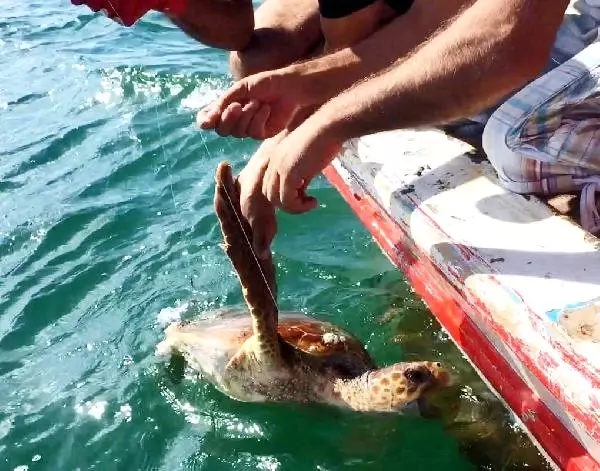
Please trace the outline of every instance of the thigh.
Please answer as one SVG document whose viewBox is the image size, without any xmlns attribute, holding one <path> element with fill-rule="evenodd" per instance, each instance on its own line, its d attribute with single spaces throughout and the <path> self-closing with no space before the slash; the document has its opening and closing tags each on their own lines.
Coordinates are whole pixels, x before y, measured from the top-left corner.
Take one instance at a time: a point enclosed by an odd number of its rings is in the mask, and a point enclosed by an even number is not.
<svg viewBox="0 0 600 471">
<path fill-rule="evenodd" d="M 523 194 L 554 195 L 581 190 L 588 183 L 588 178 L 599 174 L 598 170 L 590 169 L 583 161 L 579 165 L 561 160 L 541 159 L 540 155 L 546 154 L 551 141 L 542 146 L 539 142 L 536 147 L 525 140 L 519 141 L 519 145 L 514 145 L 515 133 L 521 129 L 522 121 L 518 120 L 512 123 L 499 113 L 494 113 L 486 124 L 482 138 L 483 148 L 490 162 L 496 171 L 501 184 L 510 191 Z M 523 106 L 525 102 L 515 101 L 517 105 Z"/>
<path fill-rule="evenodd" d="M 232 53 L 230 63 L 232 71 L 238 78 L 262 71 L 283 67 L 297 61 L 308 57 L 323 41 L 319 17 L 318 0 L 265 0 L 255 13 L 255 31 L 253 39 L 245 50 Z"/>
<path fill-rule="evenodd" d="M 596 150 L 600 144 L 600 114 L 597 109 L 600 93 L 600 82 L 597 77 L 600 70 L 600 44 L 590 46 L 576 56 L 533 81 L 500 106 L 492 115 L 486 125 L 483 135 L 483 145 L 488 157 L 498 172 L 503 183 L 512 191 L 551 194 L 575 190 L 585 185 L 590 177 L 600 175 L 600 158 Z"/>
<path fill-rule="evenodd" d="M 394 14 L 399 15 L 406 13 L 412 6 L 415 0 L 385 0 L 385 2 L 389 8 L 393 11 Z"/>
</svg>

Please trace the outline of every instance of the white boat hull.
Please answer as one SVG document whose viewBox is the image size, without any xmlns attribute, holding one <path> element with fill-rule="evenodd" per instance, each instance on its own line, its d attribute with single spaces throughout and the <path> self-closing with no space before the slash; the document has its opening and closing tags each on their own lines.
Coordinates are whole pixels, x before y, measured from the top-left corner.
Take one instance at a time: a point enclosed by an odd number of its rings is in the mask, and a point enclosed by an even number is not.
<svg viewBox="0 0 600 471">
<path fill-rule="evenodd" d="M 544 203 L 536 198 L 509 193 L 498 185 L 494 170 L 487 161 L 475 156 L 471 147 L 436 130 L 411 130 L 377 134 L 349 142 L 341 155 L 324 172 L 329 181 L 337 188 L 393 263 L 402 270 L 412 285 L 483 377 L 519 418 L 538 446 L 559 469 L 579 470 L 600 469 L 600 281 L 600 254 L 598 241 L 568 219 L 557 215 Z"/>
</svg>

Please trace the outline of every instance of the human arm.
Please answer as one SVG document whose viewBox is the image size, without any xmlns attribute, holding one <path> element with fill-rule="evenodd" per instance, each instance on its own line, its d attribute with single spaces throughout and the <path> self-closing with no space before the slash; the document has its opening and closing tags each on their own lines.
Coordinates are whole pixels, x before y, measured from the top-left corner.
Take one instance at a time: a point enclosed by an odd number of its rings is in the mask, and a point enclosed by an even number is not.
<svg viewBox="0 0 600 471">
<path fill-rule="evenodd" d="M 342 140 L 382 131 L 444 123 L 480 112 L 541 73 L 549 60 L 552 45 L 569 0 L 479 0 L 461 14 L 448 28 L 438 34 L 420 48 L 408 59 L 342 93 L 327 103 L 312 117 L 308 126 L 315 127 L 323 125 L 322 132 L 335 134 Z"/>
<path fill-rule="evenodd" d="M 451 18 L 464 6 L 471 4 L 475 0 L 416 0 L 411 9 L 403 15 L 396 18 L 354 46 L 275 70 L 263 72 L 247 77 L 235 83 L 222 97 L 199 112 L 197 119 L 199 126 L 205 129 L 214 129 L 222 135 L 246 136 L 261 139 L 275 135 L 284 128 L 299 110 L 318 106 L 347 88 L 357 81 L 376 73 L 407 54 L 437 30 L 446 21 Z M 239 123 L 255 122 L 254 129 L 245 129 Z M 252 100 L 259 105 L 242 111 Z M 264 130 L 264 134 L 252 133 L 255 129 Z"/>
<path fill-rule="evenodd" d="M 167 14 L 171 21 L 187 34 L 198 41 L 210 46 L 228 50 L 237 51 L 244 49 L 249 43 L 254 31 L 254 12 L 251 0 L 188 0 L 186 9 L 180 14 Z"/>
<path fill-rule="evenodd" d="M 292 132 L 278 147 L 271 159 L 263 183 L 263 191 L 272 203 L 290 212 L 304 212 L 314 207 L 314 203 L 307 204 L 303 188 L 336 156 L 330 149 L 338 149 L 346 139 L 387 130 L 440 124 L 481 111 L 539 74 L 546 64 L 558 28 L 569 0 L 478 0 L 446 28 L 421 47 L 408 59 L 391 67 L 377 76 L 359 83 L 326 103 Z"/>
<path fill-rule="evenodd" d="M 95 12 L 102 11 L 110 18 L 121 23 L 126 26 L 130 26 L 151 10 L 159 11 L 165 14 L 186 33 L 199 41 L 211 46 L 232 50 L 239 50 L 245 48 L 250 41 L 254 28 L 254 19 L 253 8 L 251 0 L 71 0 L 74 5 L 85 5 Z"/>
</svg>

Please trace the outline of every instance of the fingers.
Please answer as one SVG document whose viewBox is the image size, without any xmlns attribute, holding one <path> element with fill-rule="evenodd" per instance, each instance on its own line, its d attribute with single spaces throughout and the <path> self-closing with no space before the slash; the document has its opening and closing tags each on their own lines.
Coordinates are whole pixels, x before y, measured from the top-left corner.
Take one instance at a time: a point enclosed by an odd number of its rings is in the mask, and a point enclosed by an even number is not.
<svg viewBox="0 0 600 471">
<path fill-rule="evenodd" d="M 266 124 L 270 116 L 271 112 L 271 106 L 267 104 L 262 104 L 258 110 L 252 118 L 250 124 L 248 128 L 248 132 L 247 136 L 252 138 L 262 140 L 272 136 L 267 135 L 266 128 Z"/>
<path fill-rule="evenodd" d="M 276 232 L 276 226 L 275 209 L 264 196 L 261 190 L 262 186 L 262 182 L 267 165 L 262 152 L 264 152 L 267 144 L 263 144 L 260 150 L 253 157 L 239 175 L 238 180 L 240 187 L 240 203 L 242 216 L 248 223 L 251 229 L 252 239 L 252 244 L 256 255 L 261 259 L 268 259 L 271 255 L 270 247 Z"/>
<path fill-rule="evenodd" d="M 196 125 L 202 129 L 214 129 L 220 118 L 221 114 L 219 107 L 219 105 L 215 103 L 211 103 L 197 113 L 196 120 Z"/>
<path fill-rule="evenodd" d="M 246 81 L 242 80 L 233 85 L 223 96 L 200 111 L 197 115 L 197 123 L 200 128 L 205 129 L 214 129 L 219 123 L 223 114 L 230 105 L 234 103 L 237 103 L 242 106 L 246 104 L 248 100 L 248 88 Z"/>
<path fill-rule="evenodd" d="M 275 99 L 264 91 L 266 85 L 254 76 L 253 82 L 248 79 L 243 79 L 234 85 L 219 99 L 199 111 L 196 118 L 197 124 L 201 129 L 214 129 L 220 136 L 249 137 L 261 140 L 274 136 L 287 126 L 293 117 L 295 106 L 287 104 L 283 97 Z"/>
<path fill-rule="evenodd" d="M 260 195 L 260 201 L 257 197 L 251 205 L 253 208 L 247 220 L 252 230 L 253 238 L 252 242 L 256 255 L 263 260 L 270 256 L 270 247 L 276 233 L 276 221 L 274 209 L 266 199 Z"/>
<path fill-rule="evenodd" d="M 222 114 L 220 122 L 215 126 L 215 132 L 221 136 L 229 136 L 236 125 L 242 114 L 242 106 L 236 102 L 229 105 Z"/>
<path fill-rule="evenodd" d="M 271 109 L 269 105 L 262 104 L 256 100 L 252 100 L 246 105 L 242 109 L 236 121 L 230 134 L 237 138 L 249 137 L 257 139 L 263 139 L 265 135 L 265 124 L 269 117 Z M 233 119 L 228 117 L 227 119 L 231 120 Z"/>
<path fill-rule="evenodd" d="M 238 119 L 233 123 L 233 126 L 230 132 L 231 135 L 238 138 L 246 137 L 248 132 L 248 128 L 251 121 L 255 113 L 259 110 L 260 106 L 260 102 L 252 100 L 242 107 L 239 113 Z"/>
<path fill-rule="evenodd" d="M 265 121 L 264 130 L 264 137 L 267 138 L 275 136 L 289 125 L 294 117 L 295 111 L 291 106 L 286 106 L 281 102 L 276 106 L 275 106 L 267 120 Z"/>
<path fill-rule="evenodd" d="M 278 207 L 289 213 L 295 214 L 299 214 L 307 212 L 316 208 L 318 204 L 317 199 L 307 194 L 306 189 L 310 178 L 306 181 L 294 178 L 294 176 L 290 174 L 282 176 L 274 167 L 269 167 L 266 172 L 264 177 L 262 190 L 265 197 L 274 207 Z"/>
<path fill-rule="evenodd" d="M 276 207 L 281 207 L 281 201 L 279 197 L 280 191 L 279 193 L 280 184 L 279 173 L 274 167 L 270 165 L 267 169 L 263 180 L 262 189 L 262 193 L 271 204 Z"/>
<path fill-rule="evenodd" d="M 204 112 L 202 110 L 198 115 L 198 122 L 203 122 L 200 126 L 204 129 L 214 129 L 220 136 L 233 136 L 237 138 L 249 137 L 261 140 L 270 137 L 266 131 L 266 124 L 269 119 L 271 108 L 268 104 L 263 104 L 256 100 L 252 100 L 243 106 L 237 102 L 229 104 L 222 114 L 215 119 L 206 120 L 199 115 Z"/>
<path fill-rule="evenodd" d="M 306 190 L 308 183 L 304 181 L 299 182 L 291 181 L 284 179 L 280 189 L 281 208 L 290 213 L 300 214 L 307 212 L 316 208 L 318 203 L 315 197 L 307 195 Z"/>
</svg>

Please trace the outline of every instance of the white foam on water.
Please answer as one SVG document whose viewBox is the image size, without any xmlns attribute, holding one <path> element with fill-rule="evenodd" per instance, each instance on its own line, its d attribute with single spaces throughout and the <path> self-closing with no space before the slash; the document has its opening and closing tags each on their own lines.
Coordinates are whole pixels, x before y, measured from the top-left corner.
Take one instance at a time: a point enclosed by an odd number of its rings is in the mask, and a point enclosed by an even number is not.
<svg viewBox="0 0 600 471">
<path fill-rule="evenodd" d="M 177 95 L 179 93 L 183 90 L 183 87 L 180 85 L 175 84 L 169 86 L 170 95 L 173 96 Z"/>
<path fill-rule="evenodd" d="M 117 418 L 119 417 L 123 417 L 128 423 L 131 419 L 132 415 L 132 408 L 129 403 L 124 403 L 126 404 L 121 405 L 119 411 L 115 413 L 115 417 Z"/>
<path fill-rule="evenodd" d="M 185 420 L 189 423 L 193 425 L 198 425 L 200 422 L 201 418 L 198 414 L 190 413 L 186 413 L 185 416 Z"/>
<path fill-rule="evenodd" d="M 101 419 L 105 412 L 107 404 L 107 401 L 100 400 L 95 402 L 87 401 L 83 404 L 77 404 L 75 407 L 75 411 L 80 414 L 85 414 L 90 416 L 98 420 Z"/>
<path fill-rule="evenodd" d="M 261 460 L 257 464 L 257 470 L 266 471 L 275 471 L 280 470 L 281 464 L 275 457 L 269 456 L 267 457 L 260 457 L 259 460 Z"/>
<path fill-rule="evenodd" d="M 248 423 L 240 421 L 238 419 L 234 419 L 227 423 L 225 427 L 227 432 L 227 436 L 233 438 L 247 438 L 251 437 L 256 438 L 264 438 L 265 434 L 260 425 L 255 423 Z"/>
<path fill-rule="evenodd" d="M 196 88 L 185 98 L 181 100 L 180 107 L 184 110 L 190 110 L 195 111 L 200 109 L 217 99 L 223 94 L 224 90 L 219 84 L 210 81 L 201 84 Z"/>
<path fill-rule="evenodd" d="M 93 100 L 97 103 L 103 104 L 108 107 L 110 107 L 121 101 L 124 93 L 121 84 L 121 78 L 119 75 L 111 74 L 111 75 L 102 77 L 100 81 L 101 90 L 94 95 Z"/>
<path fill-rule="evenodd" d="M 32 48 L 33 46 L 32 44 L 26 41 L 20 41 L 16 43 L 17 49 L 22 50 L 28 50 Z"/>
<path fill-rule="evenodd" d="M 172 322 L 176 321 L 181 319 L 181 314 L 187 310 L 189 306 L 189 302 L 184 302 L 173 307 L 169 307 L 161 309 L 158 313 L 156 321 L 159 326 L 165 327 Z"/>
<path fill-rule="evenodd" d="M 0 422 L 0 439 L 2 439 L 8 435 L 12 428 L 14 419 L 10 417 L 7 418 Z"/>
<path fill-rule="evenodd" d="M 41 228 L 36 231 L 30 235 L 30 240 L 37 242 L 41 242 L 44 238 L 47 233 L 47 231 L 45 228 Z"/>
</svg>

